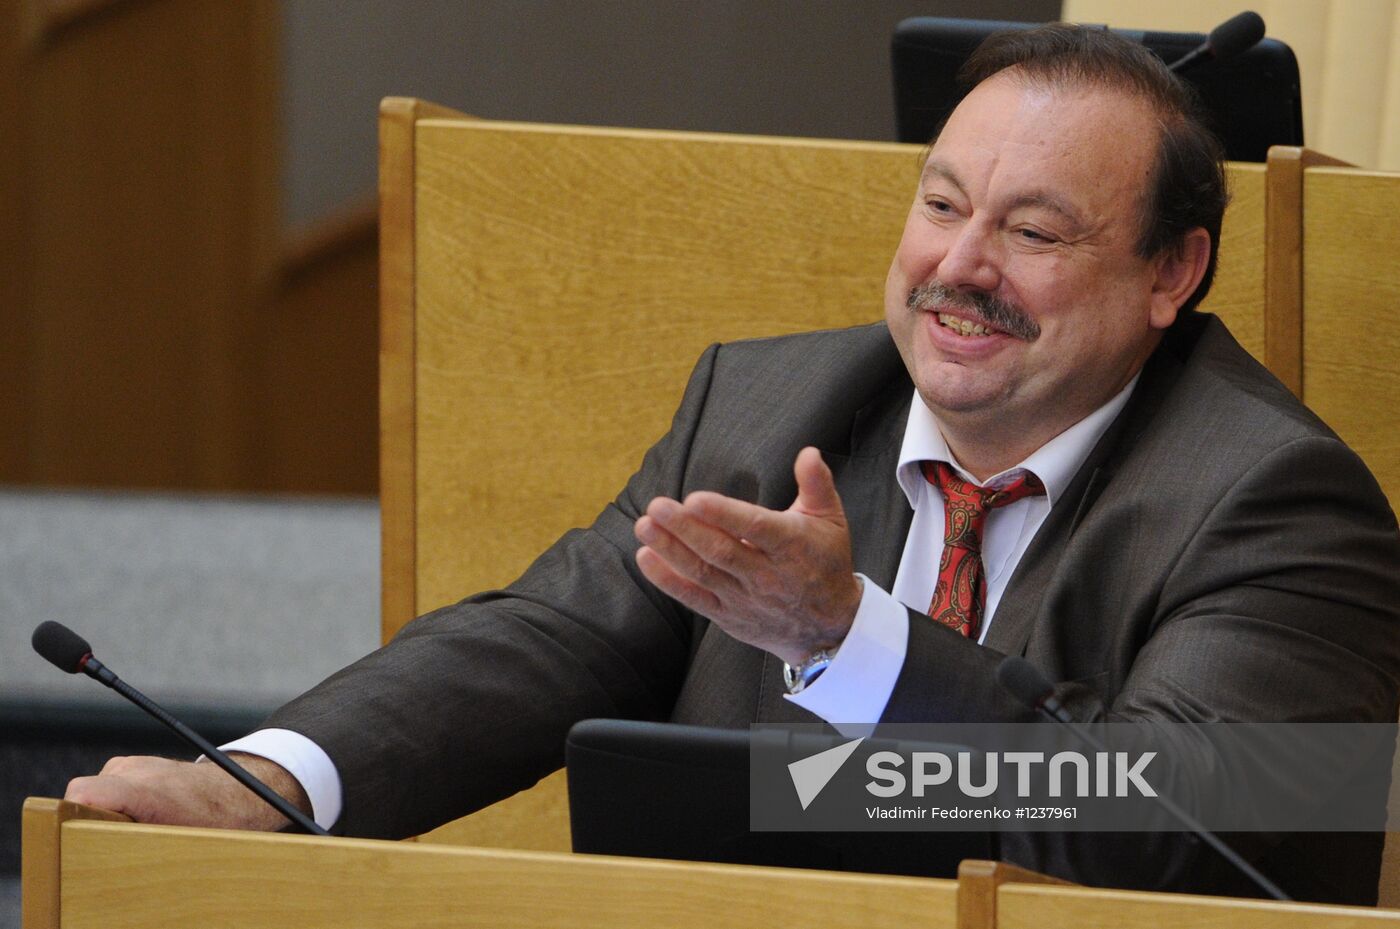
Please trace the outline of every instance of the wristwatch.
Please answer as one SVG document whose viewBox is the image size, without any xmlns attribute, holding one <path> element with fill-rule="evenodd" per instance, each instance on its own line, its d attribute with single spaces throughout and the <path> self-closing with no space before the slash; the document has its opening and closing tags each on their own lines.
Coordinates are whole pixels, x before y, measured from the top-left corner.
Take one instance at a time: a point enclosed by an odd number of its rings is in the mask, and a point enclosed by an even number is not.
<svg viewBox="0 0 1400 929">
<path fill-rule="evenodd" d="M 837 648 L 819 650 L 804 660 L 796 667 L 784 662 L 783 675 L 788 694 L 795 695 L 800 693 L 817 679 L 827 668 L 836 655 Z"/>
</svg>

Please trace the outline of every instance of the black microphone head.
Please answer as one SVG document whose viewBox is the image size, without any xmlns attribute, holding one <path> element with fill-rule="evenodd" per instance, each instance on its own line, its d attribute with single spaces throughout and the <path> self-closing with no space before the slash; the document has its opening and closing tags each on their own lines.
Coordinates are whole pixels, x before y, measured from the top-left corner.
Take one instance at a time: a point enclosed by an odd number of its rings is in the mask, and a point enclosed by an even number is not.
<svg viewBox="0 0 1400 929">
<path fill-rule="evenodd" d="M 1265 23 L 1260 15 L 1252 11 L 1244 11 L 1217 26 L 1210 32 L 1207 41 L 1213 55 L 1219 61 L 1242 53 L 1252 47 L 1264 38 L 1266 30 Z"/>
<path fill-rule="evenodd" d="M 77 673 L 82 670 L 83 661 L 92 653 L 89 644 L 80 636 L 64 625 L 53 621 L 44 621 L 35 628 L 32 637 L 32 646 L 45 659 L 67 673 Z"/>
<path fill-rule="evenodd" d="M 998 681 L 1005 689 L 1031 708 L 1039 708 L 1054 691 L 1053 685 L 1037 667 L 1019 656 L 1009 656 L 1000 663 L 996 673 Z"/>
</svg>

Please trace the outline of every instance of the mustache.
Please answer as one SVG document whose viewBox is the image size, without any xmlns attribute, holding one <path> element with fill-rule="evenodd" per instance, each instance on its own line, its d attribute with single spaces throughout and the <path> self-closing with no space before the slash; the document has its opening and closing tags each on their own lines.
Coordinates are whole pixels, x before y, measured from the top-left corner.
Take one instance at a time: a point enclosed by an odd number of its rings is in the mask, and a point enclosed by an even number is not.
<svg viewBox="0 0 1400 929">
<path fill-rule="evenodd" d="M 1035 341 L 1042 333 L 1038 324 L 1019 308 L 991 294 L 979 292 L 962 292 L 935 280 L 912 288 L 906 300 L 906 307 L 912 311 L 950 311 L 956 309 L 973 312 L 984 324 L 1027 342 Z"/>
</svg>

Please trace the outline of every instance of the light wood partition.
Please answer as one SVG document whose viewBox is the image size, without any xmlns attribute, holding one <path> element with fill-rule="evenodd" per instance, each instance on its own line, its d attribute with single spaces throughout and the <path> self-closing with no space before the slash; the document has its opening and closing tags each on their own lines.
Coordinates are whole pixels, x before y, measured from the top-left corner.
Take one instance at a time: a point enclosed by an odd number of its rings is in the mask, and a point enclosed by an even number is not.
<svg viewBox="0 0 1400 929">
<path fill-rule="evenodd" d="M 1400 204 L 1400 174 L 1316 166 L 1305 171 L 1304 196 L 1304 400 L 1360 454 L 1377 477 L 1394 508 L 1400 508 L 1400 324 L 1400 266 L 1391 232 Z"/>
<path fill-rule="evenodd" d="M 587 524 L 635 469 L 648 445 L 664 431 L 695 359 L 710 342 L 866 323 L 882 318 L 884 278 L 914 192 L 922 151 L 920 146 L 504 123 L 475 120 L 423 101 L 389 97 L 380 115 L 381 476 L 384 639 L 414 617 L 471 593 L 506 585 L 567 528 Z M 1246 348 L 1266 361 L 1266 304 L 1296 299 L 1297 277 L 1267 277 L 1266 167 L 1242 163 L 1228 167 L 1233 198 L 1222 235 L 1222 258 L 1215 287 L 1203 308 L 1222 316 Z M 548 849 L 568 849 L 562 776 L 430 836 L 438 840 Z"/>
<path fill-rule="evenodd" d="M 1384 926 L 1400 926 L 1400 911 L 1348 906 L 1289 903 L 1191 895 L 1124 891 L 1071 887 L 1017 884 L 1000 886 L 997 899 L 998 929 L 1124 929 L 1128 927 L 1171 927 L 1177 929 L 1372 929 Z"/>
<path fill-rule="evenodd" d="M 1270 370 L 1298 397 L 1303 397 L 1303 185 L 1305 168 L 1319 165 L 1344 165 L 1342 161 L 1304 147 L 1274 146 L 1269 149 L 1266 173 L 1266 221 L 1264 267 L 1267 293 L 1265 321 L 1265 361 Z"/>
<path fill-rule="evenodd" d="M 1069 886 L 1069 882 L 1003 862 L 968 859 L 961 862 L 958 869 L 958 929 L 995 929 L 999 924 L 998 909 L 1000 900 L 999 891 L 1005 885 L 1015 883 Z"/>
<path fill-rule="evenodd" d="M 56 801 L 31 799 L 25 807 L 26 833 L 53 835 L 52 845 L 25 847 L 24 870 L 50 872 L 59 891 L 60 910 L 25 903 L 24 929 L 158 929 L 189 926 L 262 927 L 494 927 L 528 929 L 607 927 L 749 927 L 769 929 L 791 923 L 794 914 L 814 913 L 823 926 L 914 925 L 951 929 L 957 925 L 957 886 L 954 881 L 497 850 L 99 822 L 81 818 L 92 812 Z"/>
<path fill-rule="evenodd" d="M 524 929 L 653 926 L 771 928 L 791 923 L 798 913 L 833 928 L 913 925 L 942 929 L 1093 929 L 1158 926 L 1247 929 L 1343 929 L 1400 924 L 1400 911 L 1082 888 L 1004 864 L 965 861 L 957 881 L 516 851 L 144 825 L 116 821 L 122 817 L 56 800 L 29 798 L 23 810 L 23 929 L 153 929 L 205 925 L 228 927 L 502 927 Z"/>
<path fill-rule="evenodd" d="M 61 850 L 63 827 L 66 822 L 77 819 L 110 822 L 129 822 L 128 818 L 121 814 L 48 798 L 28 798 L 21 813 L 21 839 L 22 847 L 21 890 L 23 929 L 46 929 L 60 926 L 62 881 Z"/>
<path fill-rule="evenodd" d="M 1364 460 L 1380 483 L 1394 509 L 1400 509 L 1400 330 L 1400 263 L 1387 233 L 1400 206 L 1400 173 L 1357 170 L 1323 164 L 1305 167 L 1303 181 L 1304 248 L 1303 273 L 1303 398 Z M 1400 833 L 1390 832 L 1385 843 L 1380 889 L 1380 905 L 1400 908 Z M 1397 790 L 1392 784 L 1392 822 L 1397 814 Z"/>
<path fill-rule="evenodd" d="M 1266 270 L 1269 263 L 1267 229 L 1267 169 L 1265 165 L 1252 163 L 1230 163 L 1227 167 L 1227 182 L 1231 200 L 1222 228 L 1218 269 L 1210 294 L 1200 309 L 1220 316 L 1240 344 L 1261 362 L 1268 363 L 1266 347 L 1266 322 L 1269 299 L 1279 297 L 1277 290 L 1270 292 Z"/>
</svg>

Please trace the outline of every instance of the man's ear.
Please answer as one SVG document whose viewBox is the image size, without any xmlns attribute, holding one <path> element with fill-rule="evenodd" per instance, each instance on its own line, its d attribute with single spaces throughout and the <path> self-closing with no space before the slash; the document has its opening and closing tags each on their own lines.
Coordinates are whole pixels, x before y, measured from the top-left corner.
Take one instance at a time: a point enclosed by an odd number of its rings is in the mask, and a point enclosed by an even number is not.
<svg viewBox="0 0 1400 929">
<path fill-rule="evenodd" d="M 1167 329 L 1175 320 L 1179 309 L 1195 291 L 1205 273 L 1209 261 L 1211 246 L 1209 236 L 1204 228 L 1198 227 L 1187 233 L 1177 248 L 1167 249 L 1154 260 L 1155 270 L 1149 313 L 1149 325 L 1155 329 Z"/>
</svg>

